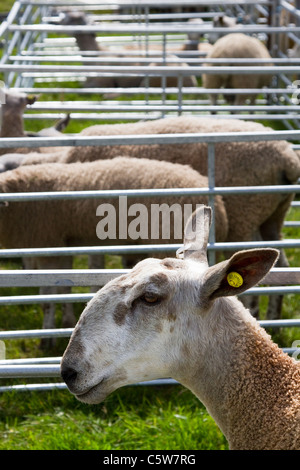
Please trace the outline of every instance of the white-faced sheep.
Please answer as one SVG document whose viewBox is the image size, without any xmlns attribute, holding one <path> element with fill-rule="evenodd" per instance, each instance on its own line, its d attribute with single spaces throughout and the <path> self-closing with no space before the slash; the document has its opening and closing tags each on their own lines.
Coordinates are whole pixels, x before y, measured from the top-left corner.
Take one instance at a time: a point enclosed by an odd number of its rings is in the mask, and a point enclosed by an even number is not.
<svg viewBox="0 0 300 470">
<path fill-rule="evenodd" d="M 224 63 L 220 64 L 210 64 L 216 66 L 220 65 L 225 66 L 237 66 L 242 64 L 236 63 L 226 64 L 226 59 L 239 59 L 243 58 L 258 59 L 258 63 L 251 63 L 252 66 L 269 66 L 273 64 L 260 61 L 260 59 L 270 59 L 271 57 L 266 47 L 257 38 L 251 37 L 241 33 L 233 33 L 222 37 L 215 43 L 212 49 L 207 56 L 207 58 L 220 59 L 224 59 Z M 256 94 L 235 94 L 234 89 L 257 89 L 269 86 L 271 81 L 271 76 L 266 74 L 256 74 L 251 73 L 247 74 L 233 74 L 225 72 L 221 74 L 202 73 L 203 87 L 208 88 L 220 89 L 220 93 L 222 93 L 222 87 L 232 89 L 232 94 L 224 94 L 225 100 L 232 105 L 242 105 L 249 98 L 251 105 L 255 104 Z M 210 94 L 210 100 L 214 106 L 217 102 L 218 94 Z"/>
<path fill-rule="evenodd" d="M 27 201 L 10 202 L 0 206 L 0 244 L 6 248 L 29 248 L 102 245 L 153 243 L 181 243 L 183 228 L 181 233 L 171 224 L 170 234 L 164 235 L 158 232 L 158 239 L 151 237 L 151 231 L 146 235 L 142 230 L 139 239 L 132 239 L 128 228 L 128 235 L 118 241 L 112 236 L 101 239 L 96 231 L 99 219 L 96 215 L 97 207 L 101 204 L 110 204 L 118 210 L 118 199 L 98 199 Z M 0 175 L 0 193 L 88 190 L 175 188 L 196 188 L 207 187 L 208 179 L 186 165 L 176 165 L 168 162 L 150 161 L 146 159 L 120 158 L 87 163 L 25 166 Z M 148 197 L 138 200 L 151 213 L 150 203 L 160 205 L 165 202 L 171 206 L 175 203 L 180 209 L 185 204 L 193 204 L 193 211 L 196 204 L 207 203 L 208 199 L 204 196 L 176 196 L 167 198 L 157 197 Z M 216 200 L 216 240 L 225 241 L 228 227 L 226 211 L 222 200 L 219 196 Z M 71 268 L 71 257 L 56 258 L 41 257 L 35 259 L 35 267 L 40 269 Z M 44 305 L 44 328 L 54 328 L 54 305 Z M 63 320 L 64 326 L 74 325 L 74 318 L 70 304 L 67 304 Z M 56 288 L 42 288 L 40 293 L 47 294 L 55 292 Z M 137 197 L 128 200 L 128 207 L 137 202 Z M 116 238 L 118 239 L 119 226 L 117 217 Z M 129 255 L 125 260 L 129 264 L 132 260 Z M 133 220 L 130 213 L 128 221 Z M 169 224 L 167 219 L 164 223 Z"/>
<path fill-rule="evenodd" d="M 126 385 L 162 378 L 173 378 L 192 391 L 205 406 L 226 437 L 232 450 L 300 450 L 300 363 L 283 352 L 271 339 L 235 296 L 255 285 L 263 278 L 274 264 L 278 255 L 277 249 L 258 249 L 237 252 L 227 261 L 208 267 L 206 251 L 208 237 L 210 210 L 204 207 L 203 216 L 197 223 L 200 232 L 187 230 L 182 259 L 167 258 L 163 260 L 151 258 L 138 263 L 131 272 L 109 282 L 97 293 L 84 310 L 74 330 L 61 363 L 61 374 L 69 389 L 80 401 L 90 404 L 99 403 L 115 390 Z M 230 281 L 229 273 L 237 273 L 243 282 L 235 284 Z"/>
<path fill-rule="evenodd" d="M 215 148 L 216 169 L 215 174 L 216 186 L 261 186 L 291 184 L 296 183 L 300 175 L 300 160 L 287 141 L 261 141 L 259 142 L 242 142 L 218 143 Z M 286 213 L 294 196 L 277 192 L 273 194 L 254 194 L 242 196 L 230 195 L 224 196 L 229 225 L 227 241 L 236 242 L 258 240 L 278 240 L 281 236 L 281 231 Z M 189 117 L 181 117 L 167 118 L 154 121 L 123 124 L 91 126 L 83 130 L 79 135 L 83 136 L 110 135 L 131 135 L 154 134 L 228 132 L 268 132 L 272 130 L 258 123 L 229 119 L 221 119 Z M 88 161 L 111 158 L 121 154 L 141 158 L 147 158 L 189 164 L 202 175 L 207 175 L 207 144 L 200 143 L 168 145 L 164 144 L 155 144 L 155 139 L 152 145 L 135 145 L 75 147 L 59 156 L 61 162 L 70 163 L 78 161 Z M 269 305 L 268 318 L 279 318 L 282 300 L 272 296 Z M 35 156 L 28 156 L 28 164 L 43 162 L 43 159 Z M 283 251 L 279 261 L 279 266 L 289 266 Z M 56 159 L 55 154 L 52 162 Z"/>
<path fill-rule="evenodd" d="M 118 51 L 106 48 L 99 44 L 94 33 L 87 31 L 88 32 L 73 33 L 80 51 L 88 51 L 111 52 L 110 56 L 119 57 L 132 57 L 132 63 L 126 65 L 145 65 L 139 62 L 139 58 L 145 53 L 134 45 L 130 45 Z M 103 88 L 108 87 L 112 88 L 119 87 L 123 88 L 144 86 L 145 82 L 141 74 L 136 76 L 118 76 L 112 77 L 108 76 L 92 77 L 87 78 L 84 85 L 86 87 L 99 87 Z M 75 10 L 67 11 L 61 13 L 61 20 L 59 24 L 69 26 L 86 26 L 90 23 L 84 12 Z M 195 77 L 184 75 L 182 85 L 186 87 L 193 87 L 197 86 L 197 81 Z M 161 77 L 149 77 L 148 87 L 161 87 Z M 175 57 L 168 54 L 166 58 L 166 65 L 170 66 L 189 67 L 184 63 L 179 64 L 171 62 Z M 166 86 L 173 87 L 178 85 L 177 77 L 170 76 L 166 78 Z M 155 61 L 149 64 L 151 66 L 164 65 Z M 141 55 L 140 57 L 134 54 L 130 54 L 130 52 L 138 51 Z M 107 64 L 102 63 L 102 65 L 109 65 L 109 58 Z M 157 54 L 156 57 L 162 56 Z"/>
</svg>

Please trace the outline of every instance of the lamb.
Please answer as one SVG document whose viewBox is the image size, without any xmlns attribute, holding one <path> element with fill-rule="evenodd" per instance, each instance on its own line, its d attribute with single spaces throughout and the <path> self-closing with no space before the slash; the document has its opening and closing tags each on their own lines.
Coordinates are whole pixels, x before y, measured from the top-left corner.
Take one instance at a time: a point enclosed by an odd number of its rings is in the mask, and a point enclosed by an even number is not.
<svg viewBox="0 0 300 470">
<path fill-rule="evenodd" d="M 224 64 L 219 65 L 226 65 L 226 59 L 233 58 L 270 59 L 271 57 L 266 47 L 256 38 L 239 33 L 233 33 L 222 37 L 217 40 L 207 58 L 224 58 Z M 208 74 L 204 73 L 202 76 L 203 86 L 209 88 L 221 89 L 222 87 L 233 89 L 237 88 L 248 89 L 268 87 L 271 81 L 271 76 L 263 74 L 261 75 L 247 74 L 228 74 L 224 72 L 224 74 Z M 242 105 L 249 98 L 251 106 L 255 104 L 256 94 L 234 94 L 234 90 L 231 95 L 224 94 L 225 100 L 231 105 Z M 213 105 L 217 104 L 217 94 L 210 95 L 210 100 Z M 259 59 L 257 64 L 250 64 L 253 65 L 270 66 L 270 63 L 262 63 Z M 228 64 L 228 66 L 236 65 L 242 65 L 237 63 L 235 64 Z"/>
<path fill-rule="evenodd" d="M 287 141 L 262 141 L 260 142 L 244 142 L 220 143 L 216 145 L 216 169 L 215 180 L 216 186 L 257 186 L 291 184 L 296 183 L 300 175 L 300 160 Z M 224 198 L 229 227 L 227 241 L 232 242 L 263 240 L 279 240 L 285 216 L 292 200 L 294 195 L 276 193 L 241 196 L 227 195 Z M 258 123 L 232 119 L 214 119 L 182 116 L 162 119 L 156 121 L 108 125 L 97 125 L 86 128 L 79 135 L 83 136 L 108 135 L 127 135 L 189 133 L 228 132 L 268 132 L 272 130 Z M 139 158 L 146 158 L 170 161 L 176 163 L 189 164 L 202 175 L 207 175 L 207 145 L 202 143 L 169 145 L 163 144 L 155 144 L 155 139 L 153 145 L 132 145 L 75 147 L 59 156 L 61 162 L 70 163 L 78 161 L 88 161 L 111 158 L 121 154 Z M 271 296 L 269 304 L 268 318 L 279 318 L 281 309 L 282 297 Z M 43 158 L 34 156 L 28 156 L 24 164 L 43 163 Z M 283 267 L 288 266 L 288 261 L 282 251 L 278 264 Z M 257 306 L 252 306 L 253 315 L 258 315 Z M 58 157 L 54 155 L 50 161 L 54 161 Z"/>
<path fill-rule="evenodd" d="M 207 187 L 208 179 L 186 165 L 173 164 L 168 162 L 150 161 L 146 159 L 137 159 L 126 157 L 118 157 L 114 159 L 86 163 L 62 164 L 49 164 L 20 167 L 12 171 L 0 174 L 0 193 L 87 190 L 139 189 L 166 188 Z M 129 232 L 127 238 L 117 241 L 113 237 L 99 239 L 96 230 L 98 226 L 96 214 L 97 207 L 102 203 L 109 204 L 118 210 L 118 201 L 114 199 L 98 199 L 58 200 L 11 202 L 0 206 L 0 244 L 6 248 L 25 248 L 108 245 L 150 243 L 180 243 L 177 232 L 171 230 L 170 235 L 163 238 L 163 234 L 158 234 L 160 239 L 145 239 L 142 232 L 141 239 L 131 239 Z M 159 198 L 152 197 L 142 198 L 141 202 L 150 212 L 150 204 L 161 204 L 165 202 L 171 205 L 177 203 L 181 208 L 185 204 L 197 204 L 209 201 L 207 197 L 179 196 L 181 197 Z M 35 259 L 35 267 L 39 269 L 71 269 L 71 257 L 41 257 Z M 216 238 L 221 241 L 226 239 L 228 226 L 227 217 L 222 198 L 218 197 L 216 201 Z M 44 328 L 55 328 L 53 305 L 44 305 Z M 71 304 L 66 304 L 63 321 L 63 327 L 75 326 L 75 319 Z M 40 293 L 47 294 L 55 292 L 55 288 L 42 288 Z M 125 267 L 132 266 L 132 257 L 127 256 Z M 134 198 L 130 203 L 135 203 L 138 198 Z"/>
<path fill-rule="evenodd" d="M 102 88 L 111 87 L 109 88 L 119 87 L 123 88 L 145 86 L 145 82 L 142 76 L 123 76 L 108 77 L 103 76 L 101 77 L 90 77 L 86 79 L 84 86 L 88 88 L 98 87 Z M 95 34 L 90 32 L 74 34 L 78 46 L 81 51 L 90 51 L 109 52 L 117 57 L 130 57 L 130 51 L 136 51 L 138 50 L 134 45 L 126 46 L 122 52 L 118 51 L 116 56 L 116 51 L 111 50 L 104 47 L 97 42 Z M 80 25 L 85 26 L 89 24 L 89 21 L 83 11 L 72 10 L 70 11 L 61 12 L 61 17 L 60 24 L 69 26 Z M 195 76 L 183 76 L 183 81 L 182 85 L 186 87 L 197 87 L 197 81 Z M 153 77 L 149 77 L 149 86 L 154 87 L 161 87 L 161 78 L 155 76 Z M 166 86 L 171 87 L 178 86 L 177 77 L 166 77 Z M 171 66 L 178 65 L 178 63 L 175 64 L 171 61 L 174 56 L 168 55 L 166 58 L 166 65 Z M 131 65 L 139 65 L 138 60 L 140 58 L 133 54 L 133 61 Z M 153 62 L 149 64 L 152 66 L 162 65 L 161 63 Z M 186 63 L 182 63 L 178 66 L 189 67 Z"/>
<path fill-rule="evenodd" d="M 257 284 L 273 266 L 278 255 L 277 249 L 259 249 L 240 251 L 227 260 L 210 267 L 207 262 L 206 252 L 211 211 L 206 206 L 196 213 L 196 230 L 188 223 L 183 247 L 178 255 L 182 258 L 147 259 L 137 264 L 131 272 L 107 283 L 86 306 L 74 330 L 61 362 L 61 374 L 70 391 L 80 401 L 89 404 L 95 404 L 102 401 L 111 393 L 122 386 L 160 378 L 173 378 L 193 392 L 205 406 L 227 439 L 231 450 L 300 450 L 300 362 L 284 353 L 243 306 L 235 296 Z M 236 274 L 240 282 L 232 283 L 230 274 Z"/>
</svg>

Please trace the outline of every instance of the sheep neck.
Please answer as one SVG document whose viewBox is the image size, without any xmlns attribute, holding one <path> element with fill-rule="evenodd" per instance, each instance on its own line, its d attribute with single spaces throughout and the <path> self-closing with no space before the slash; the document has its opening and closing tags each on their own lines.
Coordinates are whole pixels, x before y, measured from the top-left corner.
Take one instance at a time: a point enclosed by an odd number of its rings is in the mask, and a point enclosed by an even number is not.
<svg viewBox="0 0 300 470">
<path fill-rule="evenodd" d="M 286 354 L 274 343 L 267 334 L 236 299 L 219 299 L 215 304 L 213 315 L 215 315 L 214 336 L 207 344 L 203 356 L 203 338 L 198 346 L 202 359 L 200 364 L 195 364 L 188 374 L 186 365 L 182 376 L 177 378 L 194 393 L 206 407 L 228 440 L 231 449 L 285 449 L 290 443 L 286 444 L 287 434 L 294 443 L 295 449 L 300 449 L 300 364 Z"/>
<path fill-rule="evenodd" d="M 184 51 L 198 51 L 199 41 L 195 40 L 189 40 L 184 43 L 183 48 Z"/>
<path fill-rule="evenodd" d="M 24 133 L 23 118 L 15 113 L 13 113 L 12 119 L 11 116 L 7 113 L 3 112 L 3 114 L 1 117 L 1 137 L 23 137 Z"/>
<path fill-rule="evenodd" d="M 98 51 L 102 50 L 99 44 L 97 43 L 95 35 L 91 34 L 77 34 L 79 35 L 75 35 L 76 41 L 78 46 L 81 51 Z"/>
</svg>

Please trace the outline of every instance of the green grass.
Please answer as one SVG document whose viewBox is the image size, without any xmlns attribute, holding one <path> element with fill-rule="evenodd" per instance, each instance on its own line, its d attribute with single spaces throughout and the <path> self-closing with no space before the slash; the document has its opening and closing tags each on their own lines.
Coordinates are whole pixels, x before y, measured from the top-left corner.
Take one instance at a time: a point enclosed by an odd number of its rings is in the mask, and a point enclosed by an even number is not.
<svg viewBox="0 0 300 470">
<path fill-rule="evenodd" d="M 26 449 L 31 450 L 101 450 L 164 450 L 227 449 L 226 440 L 204 408 L 192 394 L 178 385 L 171 387 L 137 387 L 125 388 L 114 393 L 102 405 L 90 406 L 81 404 L 66 391 L 41 393 L 33 393 L 24 400 L 24 394 L 11 393 L 6 396 L 5 411 L 0 400 L 1 433 L 0 450 Z"/>
<path fill-rule="evenodd" d="M 14 0 L 1 0 L 0 5 L 0 12 L 9 12 L 14 3 Z"/>
</svg>

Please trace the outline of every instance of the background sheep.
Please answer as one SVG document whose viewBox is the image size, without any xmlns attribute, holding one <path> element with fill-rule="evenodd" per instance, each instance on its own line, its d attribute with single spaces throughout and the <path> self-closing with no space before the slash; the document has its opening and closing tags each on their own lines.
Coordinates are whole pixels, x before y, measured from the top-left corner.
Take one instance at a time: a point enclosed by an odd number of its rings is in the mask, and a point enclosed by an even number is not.
<svg viewBox="0 0 300 470">
<path fill-rule="evenodd" d="M 65 129 L 69 123 L 70 121 L 70 114 L 67 114 L 66 116 L 61 119 L 53 126 L 46 128 L 39 130 L 41 131 L 35 132 L 26 132 L 27 137 L 50 137 L 61 136 L 61 134 Z"/>
<path fill-rule="evenodd" d="M 70 390 L 80 401 L 90 404 L 100 403 L 110 394 L 122 386 L 162 378 L 173 378 L 193 392 L 205 406 L 226 437 L 232 450 L 300 450 L 300 362 L 285 354 L 234 296 L 257 284 L 271 269 L 278 255 L 277 250 L 267 249 L 240 251 L 230 259 L 208 268 L 206 248 L 208 237 L 210 214 L 205 207 L 205 212 L 196 225 L 200 229 L 196 237 L 187 231 L 183 252 L 184 259 L 147 259 L 138 264 L 131 272 L 108 283 L 91 300 L 82 314 L 69 342 L 61 363 L 61 373 Z M 227 275 L 233 271 L 240 273 L 244 282 L 238 287 L 229 285 Z"/>
<path fill-rule="evenodd" d="M 145 159 L 119 158 L 88 163 L 24 166 L 12 171 L 0 174 L 0 193 L 85 190 L 140 189 L 163 188 L 208 187 L 207 178 L 185 165 L 176 165 L 168 162 L 150 161 Z M 0 206 L 0 244 L 6 248 L 26 248 L 101 245 L 114 244 L 165 243 L 178 243 L 182 241 L 174 239 L 175 235 L 172 230 L 168 239 L 160 238 L 159 240 L 143 239 L 133 240 L 129 238 L 117 241 L 113 239 L 100 240 L 96 233 L 96 227 L 99 220 L 96 216 L 96 209 L 100 203 L 112 204 L 118 211 L 118 199 L 86 199 L 84 200 L 56 200 L 21 202 L 13 202 Z M 207 197 L 196 197 L 182 196 L 166 198 L 142 198 L 141 202 L 150 210 L 150 204 L 174 203 L 185 204 L 196 204 L 207 203 Z M 219 241 L 226 240 L 228 226 L 226 213 L 222 199 L 219 196 L 216 200 L 216 220 L 217 226 L 216 235 Z M 71 268 L 71 257 L 41 257 L 35 259 L 35 267 L 40 269 Z M 54 328 L 54 305 L 44 305 L 44 328 Z M 63 321 L 63 326 L 73 326 L 75 322 L 71 304 L 66 304 Z M 41 288 L 41 293 L 46 294 L 55 292 L 57 288 Z M 139 258 L 128 256 L 125 260 L 127 267 Z M 138 201 L 134 198 L 130 200 L 130 205 Z"/>
<path fill-rule="evenodd" d="M 248 15 L 244 15 L 240 14 L 236 17 L 232 17 L 227 15 L 223 13 L 220 13 L 213 18 L 213 28 L 222 28 L 228 28 L 232 29 L 241 27 L 241 25 L 250 23 L 250 19 Z M 225 35 L 225 33 L 210 32 L 208 35 L 208 39 L 211 44 L 213 44 L 221 37 Z"/>
<path fill-rule="evenodd" d="M 185 57 L 184 51 L 198 51 L 201 55 L 206 54 L 212 49 L 212 44 L 209 42 L 200 42 L 204 35 L 204 32 L 196 32 L 194 33 L 187 33 L 187 39 L 181 47 L 177 48 L 171 48 L 172 52 L 181 57 Z M 187 25 L 198 26 L 201 30 L 205 25 L 204 21 L 200 18 L 192 18 L 187 21 Z M 188 55 L 185 56 L 189 57 Z M 166 49 L 169 50 L 169 48 Z"/>
<path fill-rule="evenodd" d="M 266 47 L 256 38 L 239 33 L 233 33 L 222 37 L 215 43 L 212 49 L 207 56 L 207 58 L 224 58 L 224 64 L 209 64 L 212 65 L 223 65 L 237 66 L 242 64 L 226 64 L 226 59 L 231 58 L 271 59 L 271 57 Z M 238 74 L 228 74 L 225 72 L 222 74 L 202 74 L 203 86 L 206 88 L 212 88 L 221 89 L 222 87 L 235 89 L 236 88 L 249 89 L 266 87 L 270 85 L 271 79 L 270 75 Z M 243 105 L 248 97 L 251 105 L 255 105 L 256 94 L 234 94 L 234 89 L 232 95 L 224 94 L 224 99 L 231 105 Z M 210 94 L 210 100 L 213 105 L 217 104 L 217 94 Z M 262 66 L 269 66 L 273 64 L 257 62 L 259 63 L 250 65 L 255 65 Z"/>
<path fill-rule="evenodd" d="M 222 143 L 216 144 L 216 167 L 215 178 L 216 186 L 256 186 L 290 184 L 296 183 L 300 175 L 300 165 L 299 158 L 286 141 L 263 141 L 259 142 L 242 142 Z M 257 240 L 280 240 L 284 219 L 294 195 L 275 193 L 273 194 L 254 194 L 242 196 L 229 195 L 224 197 L 229 226 L 227 241 L 234 242 Z M 188 117 L 183 116 L 147 122 L 92 126 L 83 130 L 79 135 L 84 136 L 107 135 L 126 135 L 225 132 L 269 132 L 271 129 L 257 123 L 231 119 L 229 120 Z M 75 147 L 61 155 L 61 161 L 67 163 L 112 158 L 119 154 L 188 164 L 203 175 L 207 175 L 207 145 L 201 143 L 168 145 L 155 143 L 150 145 L 97 146 Z M 268 318 L 278 318 L 280 314 L 282 297 L 271 296 L 269 301 Z M 278 266 L 288 266 L 288 261 L 282 251 L 278 262 Z M 28 156 L 28 163 L 40 163 L 44 159 Z M 253 307 L 252 312 L 257 315 L 257 309 Z"/>
<path fill-rule="evenodd" d="M 11 92 L 10 90 L 3 90 L 4 96 L 3 102 L 0 107 L 1 117 L 1 132 L 0 134 L 1 138 L 6 137 L 25 137 L 23 117 L 24 110 L 28 105 L 32 105 L 36 101 L 37 97 L 33 95 L 28 95 L 24 93 Z M 0 156 L 6 153 L 8 149 L 0 149 Z M 27 150 L 19 148 L 17 151 L 20 153 L 26 153 Z M 11 148 L 10 151 L 14 151 Z"/>
<path fill-rule="evenodd" d="M 68 124 L 70 119 L 70 115 L 68 115 L 57 122 L 54 126 L 43 129 L 35 133 L 25 131 L 23 114 L 26 107 L 35 103 L 38 98 L 36 95 L 29 95 L 12 90 L 4 89 L 4 103 L 0 106 L 1 114 L 1 130 L 0 137 L 2 138 L 9 137 L 56 136 L 60 136 L 62 131 L 65 129 Z M 23 147 L 25 148 L 8 148 L 10 149 L 0 148 L 0 156 L 9 153 L 9 155 L 2 159 L 0 165 L 0 171 L 4 171 L 17 167 L 23 158 L 17 154 L 24 154 L 30 152 L 30 148 Z M 36 152 L 51 152 L 60 151 L 62 147 L 42 147 L 44 148 L 35 149 Z M 62 149 L 65 151 L 66 147 Z"/>
<path fill-rule="evenodd" d="M 99 87 L 103 88 L 107 87 L 111 88 L 116 87 L 121 87 L 123 88 L 145 86 L 145 82 L 142 75 L 137 76 L 93 77 L 87 78 L 84 85 L 86 87 Z M 111 49 L 106 48 L 97 42 L 95 34 L 90 32 L 80 33 L 75 32 L 74 35 L 78 46 L 81 51 L 90 51 L 109 52 L 116 57 L 130 57 L 130 51 L 135 51 L 140 50 L 134 45 L 130 45 L 122 49 L 124 54 L 120 55 L 122 51 L 114 51 Z M 89 24 L 89 22 L 84 12 L 73 10 L 71 11 L 65 11 L 61 13 L 61 19 L 60 24 L 70 26 L 81 25 L 85 26 Z M 183 86 L 190 87 L 197 86 L 197 81 L 195 76 L 183 76 Z M 157 77 L 149 77 L 149 86 L 156 87 L 161 87 L 161 77 Z M 177 85 L 177 77 L 166 77 L 166 86 L 172 87 Z M 132 63 L 126 65 L 146 65 L 138 62 L 139 57 L 132 53 Z M 171 62 L 173 56 L 168 55 L 165 64 L 171 66 L 178 65 Z M 151 62 L 150 66 L 162 65 L 161 63 Z M 188 65 L 183 63 L 178 66 L 188 67 Z M 109 61 L 107 64 L 101 63 L 98 65 L 109 65 Z M 159 46 L 157 50 L 162 50 Z M 144 51 L 140 51 L 141 55 Z M 155 45 L 153 50 L 156 50 Z"/>
</svg>

